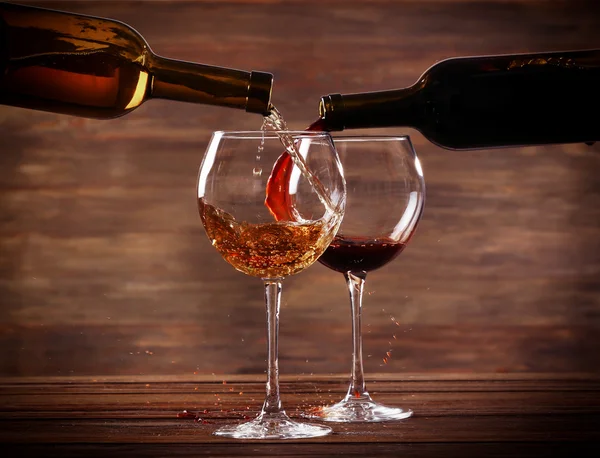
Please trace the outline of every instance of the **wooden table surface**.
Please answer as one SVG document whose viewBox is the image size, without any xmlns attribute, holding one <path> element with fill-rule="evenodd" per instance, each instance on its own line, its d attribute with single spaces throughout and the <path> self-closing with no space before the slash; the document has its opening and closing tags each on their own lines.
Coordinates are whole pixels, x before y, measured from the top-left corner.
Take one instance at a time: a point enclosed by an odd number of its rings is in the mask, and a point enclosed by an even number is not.
<svg viewBox="0 0 600 458">
<path fill-rule="evenodd" d="M 550 374 L 412 375 L 400 376 L 373 374 L 368 381 L 372 398 L 390 405 L 401 405 L 414 409 L 414 416 L 406 420 L 373 424 L 330 424 L 335 432 L 323 438 L 285 441 L 242 441 L 217 437 L 212 434 L 218 427 L 256 416 L 264 398 L 264 376 L 126 377 L 70 378 L 4 378 L 0 383 L 0 440 L 12 456 L 242 456 L 322 456 L 342 454 L 354 456 L 459 457 L 497 457 L 501 456 L 550 457 L 559 456 L 572 457 L 597 456 L 600 449 L 600 376 L 585 374 Z M 340 376 L 283 376 L 281 387 L 284 406 L 291 417 L 297 418 L 303 409 L 335 402 L 344 394 L 347 378 Z M 199 412 L 200 420 L 177 418 L 184 409 Z"/>
</svg>

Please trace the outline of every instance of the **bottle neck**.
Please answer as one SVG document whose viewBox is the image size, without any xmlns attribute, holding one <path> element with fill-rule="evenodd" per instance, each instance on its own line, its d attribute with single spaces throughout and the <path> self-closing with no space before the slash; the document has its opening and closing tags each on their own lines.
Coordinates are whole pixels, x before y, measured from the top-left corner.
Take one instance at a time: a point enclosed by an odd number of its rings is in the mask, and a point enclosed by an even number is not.
<svg viewBox="0 0 600 458">
<path fill-rule="evenodd" d="M 322 97 L 319 106 L 319 114 L 328 130 L 337 131 L 346 129 L 391 127 L 400 125 L 414 128 L 417 121 L 417 109 L 415 97 L 418 91 L 415 85 L 408 88 L 385 91 L 350 94 L 332 94 Z"/>
<path fill-rule="evenodd" d="M 175 60 L 153 55 L 149 59 L 147 67 L 152 76 L 152 81 L 149 96 L 153 98 L 157 98 L 242 109 L 252 113 L 268 114 L 273 80 L 273 74 L 261 72 L 251 72 Z"/>
</svg>

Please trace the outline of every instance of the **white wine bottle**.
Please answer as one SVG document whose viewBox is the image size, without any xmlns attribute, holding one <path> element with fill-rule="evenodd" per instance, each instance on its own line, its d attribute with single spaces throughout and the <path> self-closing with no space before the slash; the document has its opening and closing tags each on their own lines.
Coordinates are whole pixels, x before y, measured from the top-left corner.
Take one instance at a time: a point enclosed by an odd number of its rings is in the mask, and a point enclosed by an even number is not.
<svg viewBox="0 0 600 458">
<path fill-rule="evenodd" d="M 265 72 L 249 72 L 164 58 L 154 54 L 143 37 L 131 27 L 119 21 L 9 3 L 0 2 L 0 104 L 91 118 L 109 119 L 127 114 L 149 99 L 156 98 L 242 109 L 263 115 L 269 112 L 273 75 Z"/>
</svg>

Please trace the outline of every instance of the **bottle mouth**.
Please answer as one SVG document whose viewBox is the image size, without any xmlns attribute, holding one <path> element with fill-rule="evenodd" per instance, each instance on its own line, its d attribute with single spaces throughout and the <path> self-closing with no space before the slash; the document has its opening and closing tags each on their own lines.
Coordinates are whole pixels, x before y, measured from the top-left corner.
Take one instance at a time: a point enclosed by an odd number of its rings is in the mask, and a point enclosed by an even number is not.
<svg viewBox="0 0 600 458">
<path fill-rule="evenodd" d="M 327 130 L 333 131 L 344 130 L 345 126 L 343 121 L 345 108 L 343 98 L 340 94 L 331 94 L 322 97 L 319 106 L 319 117 L 324 120 Z"/>
<path fill-rule="evenodd" d="M 264 117 L 270 113 L 271 105 L 271 96 L 274 76 L 270 73 L 257 71 L 251 71 L 248 86 L 248 92 L 246 102 L 246 111 L 248 112 L 262 114 Z"/>
</svg>

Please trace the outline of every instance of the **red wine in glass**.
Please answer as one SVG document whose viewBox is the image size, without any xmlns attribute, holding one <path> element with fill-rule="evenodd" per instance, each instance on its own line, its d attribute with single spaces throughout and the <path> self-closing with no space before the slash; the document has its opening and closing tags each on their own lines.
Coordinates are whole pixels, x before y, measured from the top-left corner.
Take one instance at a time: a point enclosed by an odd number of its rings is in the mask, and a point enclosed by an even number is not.
<svg viewBox="0 0 600 458">
<path fill-rule="evenodd" d="M 352 319 L 352 339 L 353 345 L 351 378 L 345 398 L 333 405 L 311 409 L 303 416 L 335 422 L 376 422 L 405 419 L 412 415 L 412 409 L 385 406 L 373 400 L 367 390 L 363 371 L 361 323 L 362 299 L 367 272 L 375 270 L 391 262 L 405 247 L 415 230 L 423 210 L 425 191 L 422 169 L 409 137 L 404 136 L 372 136 L 368 137 L 334 137 L 335 148 L 343 152 L 346 160 L 340 156 L 346 175 L 348 202 L 341 228 L 319 260 L 324 265 L 344 275 L 349 290 Z M 288 190 L 294 164 L 290 155 L 285 151 L 278 158 L 268 179 L 264 204 L 276 221 L 293 219 L 294 197 Z M 327 130 L 323 119 L 319 119 L 306 130 L 318 131 Z M 277 111 L 273 110 L 270 116 L 271 123 L 280 126 L 285 124 Z"/>
<path fill-rule="evenodd" d="M 360 237 L 356 236 L 352 237 L 346 237 L 342 235 L 337 235 L 324 253 L 319 259 L 320 263 L 333 270 L 341 273 L 352 272 L 356 273 L 373 271 L 387 264 L 397 257 L 404 250 L 406 244 L 387 237 L 377 238 Z"/>
<path fill-rule="evenodd" d="M 403 251 L 415 231 L 423 211 L 425 196 L 425 186 L 421 166 L 409 138 L 405 136 L 357 136 L 353 137 L 334 137 L 333 141 L 344 169 L 347 195 L 346 211 L 341 226 L 333 240 L 319 259 L 320 264 L 343 274 L 350 296 L 352 324 L 352 371 L 346 396 L 336 404 L 310 409 L 304 416 L 335 422 L 376 422 L 405 419 L 412 415 L 412 410 L 404 407 L 383 405 L 373 400 L 367 390 L 363 371 L 361 319 L 363 295 L 367 274 L 390 263 Z M 285 183 L 279 183 L 275 196 L 280 197 L 285 189 Z M 274 202 L 282 203 L 283 199 Z"/>
</svg>

